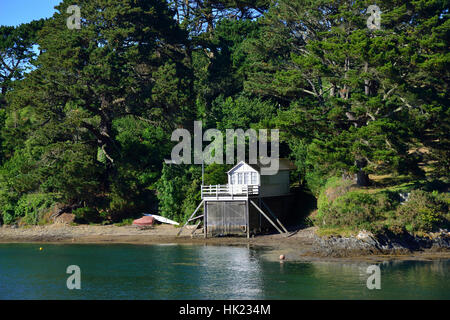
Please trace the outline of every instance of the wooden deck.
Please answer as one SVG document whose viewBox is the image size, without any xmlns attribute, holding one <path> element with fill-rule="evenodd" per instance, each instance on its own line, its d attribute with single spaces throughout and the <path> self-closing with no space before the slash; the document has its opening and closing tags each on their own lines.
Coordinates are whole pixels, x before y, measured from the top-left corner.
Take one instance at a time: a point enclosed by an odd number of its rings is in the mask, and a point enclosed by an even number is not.
<svg viewBox="0 0 450 320">
<path fill-rule="evenodd" d="M 210 201 L 219 200 L 217 201 L 232 200 L 246 200 L 250 197 L 257 196 L 259 195 L 259 185 L 232 185 L 228 184 L 226 185 L 210 185 L 201 187 L 201 196 L 203 200 Z"/>
<path fill-rule="evenodd" d="M 184 228 L 192 221 L 198 220 L 191 233 L 191 237 L 202 222 L 199 221 L 203 218 L 203 231 L 204 237 L 219 235 L 240 235 L 245 234 L 249 239 L 252 226 L 252 232 L 261 231 L 261 217 L 267 220 L 280 234 L 284 233 L 288 234 L 288 230 L 284 226 L 278 218 L 267 205 L 260 196 L 260 189 L 258 185 L 230 184 L 225 185 L 213 185 L 201 186 L 201 198 L 203 199 L 176 235 L 179 236 Z M 249 208 L 250 204 L 256 209 L 255 213 L 250 220 L 250 212 Z M 203 204 L 203 213 L 195 216 L 198 211 L 201 210 Z M 260 205 L 262 205 L 267 209 L 268 213 L 264 212 Z"/>
</svg>

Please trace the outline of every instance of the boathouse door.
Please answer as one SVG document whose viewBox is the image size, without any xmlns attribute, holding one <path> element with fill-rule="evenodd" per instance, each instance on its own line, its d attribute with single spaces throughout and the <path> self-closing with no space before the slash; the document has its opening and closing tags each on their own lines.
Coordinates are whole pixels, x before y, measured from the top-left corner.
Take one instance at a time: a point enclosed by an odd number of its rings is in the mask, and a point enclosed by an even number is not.
<svg viewBox="0 0 450 320">
<path fill-rule="evenodd" d="M 212 236 L 229 235 L 247 235 L 247 210 L 248 210 L 246 201 L 206 201 L 207 219 L 207 233 Z"/>
</svg>

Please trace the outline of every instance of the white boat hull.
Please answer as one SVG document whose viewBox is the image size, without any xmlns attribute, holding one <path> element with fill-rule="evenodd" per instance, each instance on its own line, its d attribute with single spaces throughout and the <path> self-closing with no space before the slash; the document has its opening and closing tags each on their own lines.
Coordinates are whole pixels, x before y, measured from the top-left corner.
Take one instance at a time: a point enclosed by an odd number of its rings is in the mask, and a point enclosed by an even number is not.
<svg viewBox="0 0 450 320">
<path fill-rule="evenodd" d="M 145 214 L 143 215 L 151 216 L 156 220 L 160 222 L 175 225 L 179 225 L 179 223 L 175 221 L 169 219 L 158 215 L 149 214 Z"/>
</svg>

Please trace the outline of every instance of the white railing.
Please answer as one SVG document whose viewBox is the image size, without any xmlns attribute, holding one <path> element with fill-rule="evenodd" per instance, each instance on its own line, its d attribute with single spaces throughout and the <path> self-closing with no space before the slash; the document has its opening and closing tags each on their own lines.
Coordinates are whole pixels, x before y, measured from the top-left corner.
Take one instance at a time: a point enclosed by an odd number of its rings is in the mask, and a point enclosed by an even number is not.
<svg viewBox="0 0 450 320">
<path fill-rule="evenodd" d="M 228 185 L 211 185 L 201 186 L 201 195 L 202 199 L 207 198 L 214 198 L 218 199 L 223 198 L 246 197 L 259 194 L 259 185 L 232 185 L 226 184 Z"/>
</svg>

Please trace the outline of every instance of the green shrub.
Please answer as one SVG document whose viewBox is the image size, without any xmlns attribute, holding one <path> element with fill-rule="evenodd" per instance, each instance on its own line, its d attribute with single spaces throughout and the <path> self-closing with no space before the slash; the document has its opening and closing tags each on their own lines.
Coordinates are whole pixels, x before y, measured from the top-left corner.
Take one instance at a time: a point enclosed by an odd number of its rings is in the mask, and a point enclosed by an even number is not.
<svg viewBox="0 0 450 320">
<path fill-rule="evenodd" d="M 440 227 L 449 227 L 449 215 L 448 200 L 445 199 L 443 195 L 436 192 L 428 192 L 420 190 L 413 190 L 411 193 L 408 201 L 398 207 L 396 213 L 396 217 L 399 222 L 404 225 L 409 232 L 427 232 L 435 230 Z"/>
<path fill-rule="evenodd" d="M 388 198 L 385 193 L 375 194 L 370 194 L 357 191 L 351 191 L 337 198 L 319 215 L 324 226 L 333 227 L 348 227 L 356 229 L 362 229 L 371 230 L 378 229 L 375 222 L 382 220 L 384 216 L 384 211 L 392 210 L 392 206 Z"/>
<path fill-rule="evenodd" d="M 318 203 L 318 213 L 315 219 L 315 224 L 322 228 L 332 228 L 357 230 L 364 229 L 377 233 L 381 231 L 384 227 L 384 222 L 387 216 L 392 215 L 398 203 L 398 197 L 396 193 L 387 191 L 382 191 L 375 193 L 369 193 L 364 190 L 358 189 L 354 189 L 353 182 L 336 177 L 329 179 L 319 194 Z"/>
<path fill-rule="evenodd" d="M 13 224 L 16 220 L 16 218 L 14 208 L 15 208 L 13 204 L 11 203 L 7 203 L 3 206 L 2 211 L 2 219 L 4 224 Z"/>
<path fill-rule="evenodd" d="M 53 194 L 41 193 L 29 193 L 21 197 L 14 208 L 14 215 L 12 218 L 11 216 L 7 217 L 7 223 L 11 223 L 15 221 L 20 218 L 23 218 L 23 222 L 34 225 L 38 224 L 46 213 L 50 210 L 51 206 L 55 204 L 58 198 Z"/>
<path fill-rule="evenodd" d="M 344 180 L 338 177 L 333 177 L 328 179 L 324 186 L 319 194 L 318 201 L 318 212 L 319 216 L 328 209 L 330 203 L 331 203 L 339 196 L 343 195 L 351 189 L 353 182 L 349 180 Z"/>
<path fill-rule="evenodd" d="M 176 166 L 168 165 L 164 164 L 161 177 L 157 184 L 157 196 L 159 203 L 159 214 L 170 219 L 180 222 L 185 220 L 190 215 L 200 202 L 201 167 L 197 166 L 180 165 Z"/>
<path fill-rule="evenodd" d="M 124 219 L 120 222 L 114 224 L 117 226 L 123 226 L 132 225 L 132 224 L 134 220 L 133 218 L 126 218 L 128 219 Z"/>
<path fill-rule="evenodd" d="M 101 222 L 102 218 L 97 210 L 97 209 L 90 207 L 84 207 L 80 208 L 74 209 L 72 213 L 75 215 L 75 222 L 78 223 L 97 223 Z"/>
<path fill-rule="evenodd" d="M 365 229 L 374 233 L 378 233 L 388 230 L 396 234 L 401 234 L 406 230 L 410 232 L 427 232 L 450 227 L 449 197 L 444 194 L 419 190 L 412 191 L 408 201 L 400 204 L 398 190 L 383 190 L 371 193 L 362 189 L 354 189 L 350 182 L 337 178 L 331 178 L 321 190 L 318 200 L 318 213 L 314 220 L 315 224 L 323 229 L 348 230 L 357 230 Z"/>
</svg>

